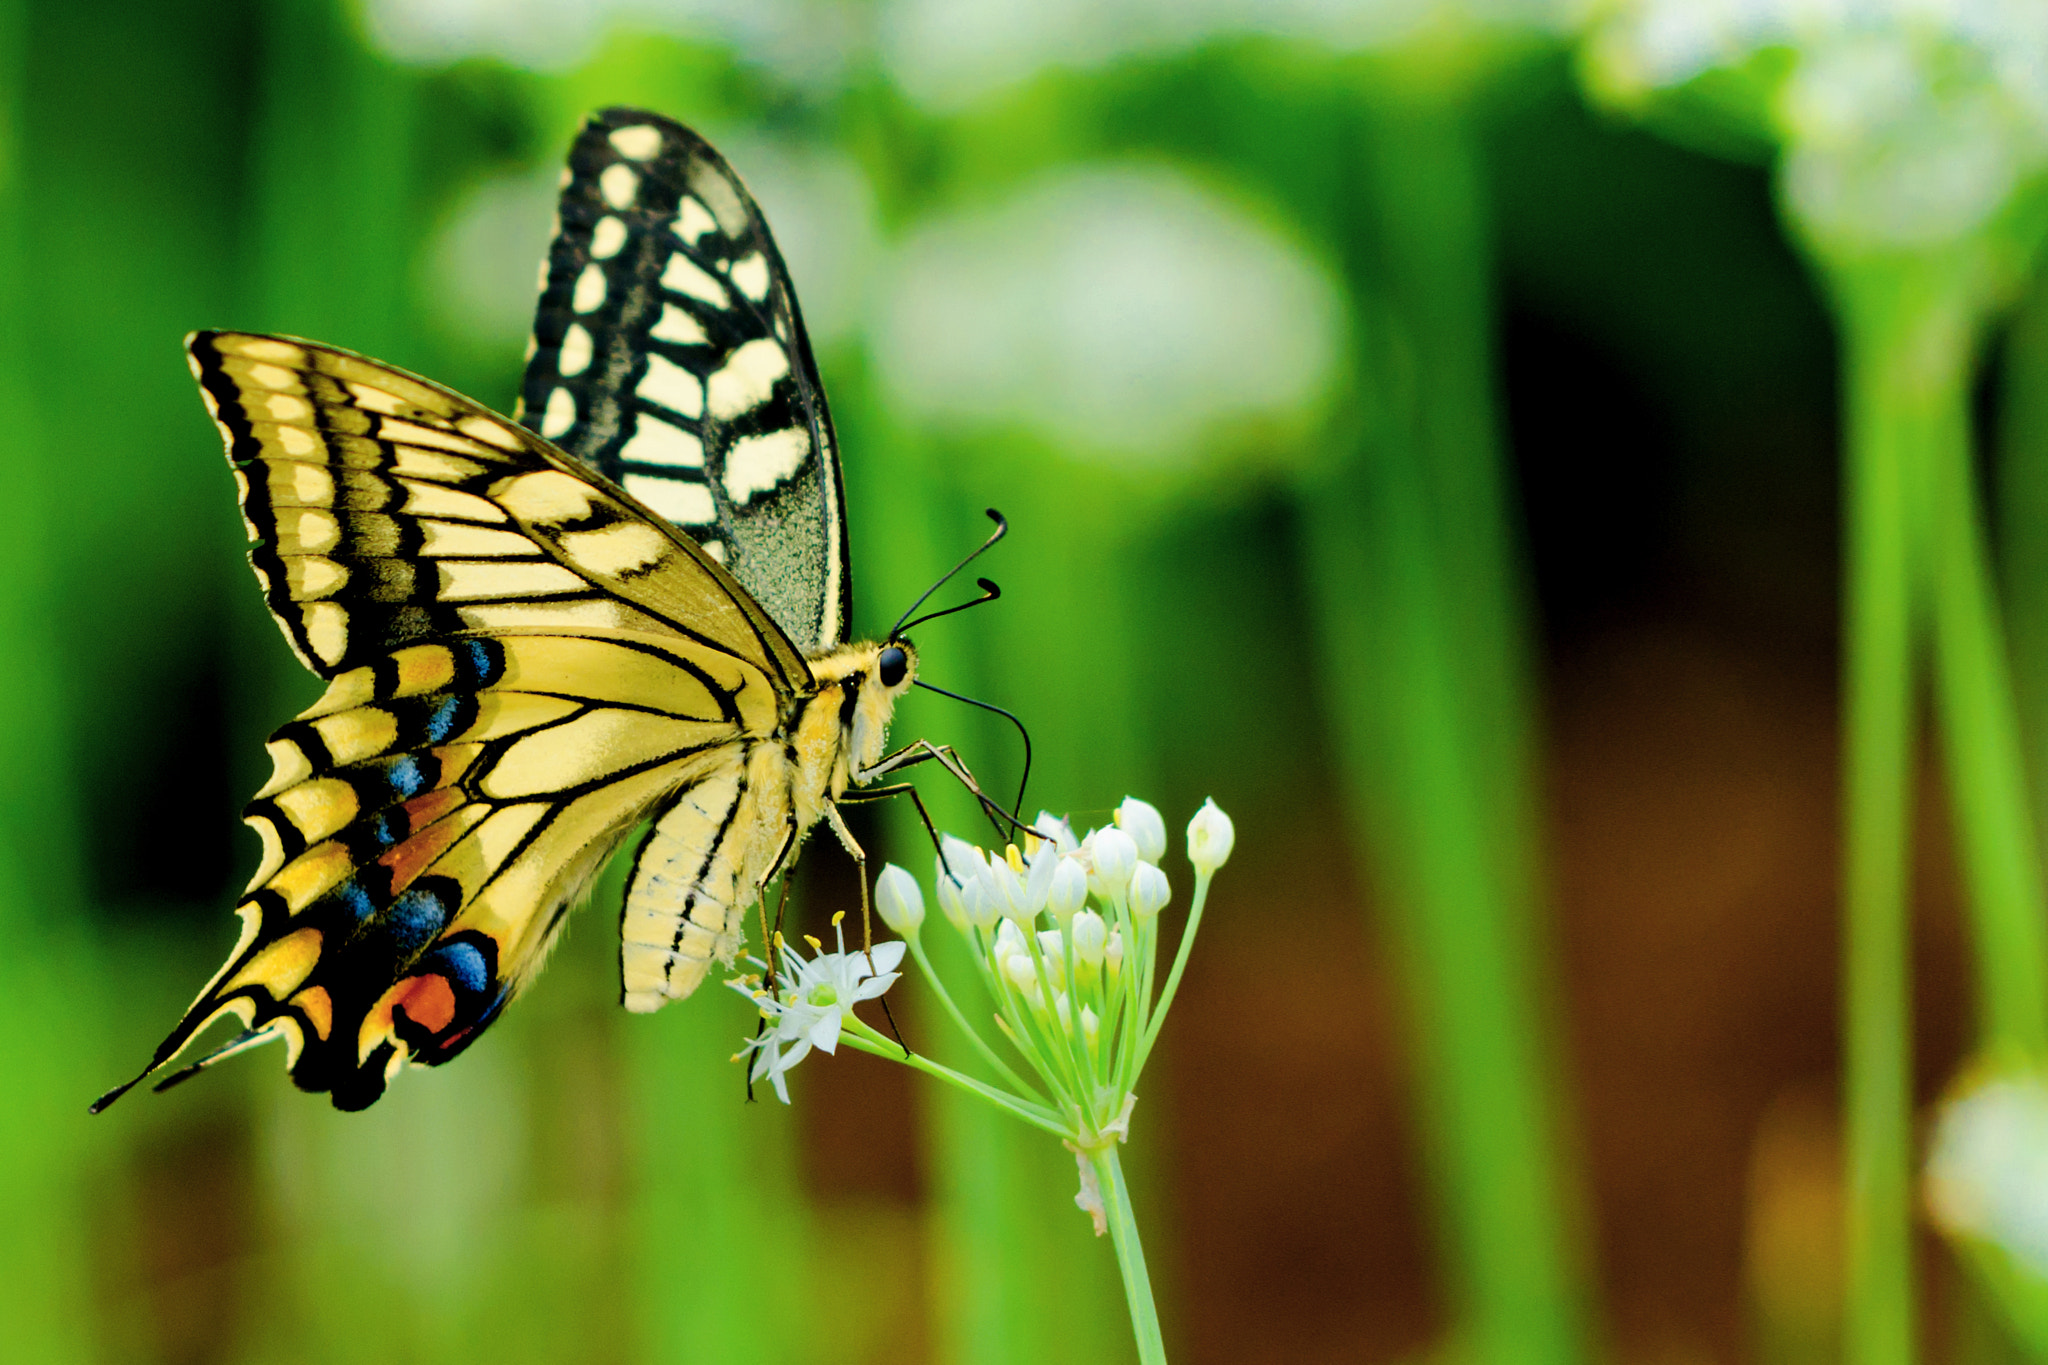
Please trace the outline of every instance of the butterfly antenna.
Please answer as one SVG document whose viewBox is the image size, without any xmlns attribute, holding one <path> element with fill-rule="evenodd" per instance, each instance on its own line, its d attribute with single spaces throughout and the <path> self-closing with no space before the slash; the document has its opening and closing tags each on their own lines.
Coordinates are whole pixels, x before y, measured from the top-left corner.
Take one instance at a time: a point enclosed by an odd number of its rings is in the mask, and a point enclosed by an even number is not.
<svg viewBox="0 0 2048 1365">
<path fill-rule="evenodd" d="M 898 626 L 891 634 L 890 639 L 900 639 L 903 632 L 927 622 L 999 599 L 1002 592 L 997 584 L 986 578 L 979 578 L 976 585 L 982 590 L 982 595 L 969 601 L 923 615 Z"/>
<path fill-rule="evenodd" d="M 915 600 L 889 632 L 887 639 L 896 640 L 907 627 L 905 623 L 918 624 L 909 619 L 930 597 L 979 556 L 991 548 L 1007 534 L 1008 522 L 997 509 L 987 508 L 985 513 L 995 524 L 995 529 L 986 540 L 967 555 Z M 987 595 L 965 606 L 970 606 L 993 600 L 1000 594 L 993 585 L 982 579 L 979 584 Z M 938 612 L 919 620 L 929 620 L 948 612 Z M 965 607 L 957 607 L 949 610 L 961 610 Z"/>
<path fill-rule="evenodd" d="M 984 798 L 984 802 L 1003 814 L 1015 829 L 1029 830 L 1034 834 L 1039 833 L 1021 820 L 1032 762 L 1032 745 L 1028 730 L 1020 718 L 1002 707 L 944 689 L 919 679 L 914 685 L 963 703 L 997 714 L 1010 722 L 1019 731 L 1025 755 L 1015 811 L 1007 811 Z"/>
</svg>

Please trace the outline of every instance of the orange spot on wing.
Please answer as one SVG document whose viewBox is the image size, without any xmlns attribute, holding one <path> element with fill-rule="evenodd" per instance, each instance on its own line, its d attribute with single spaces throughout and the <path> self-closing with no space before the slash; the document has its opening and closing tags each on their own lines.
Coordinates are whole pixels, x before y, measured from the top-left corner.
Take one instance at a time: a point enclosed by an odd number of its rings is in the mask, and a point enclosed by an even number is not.
<svg viewBox="0 0 2048 1365">
<path fill-rule="evenodd" d="M 391 870 L 391 894 L 400 893 L 487 813 L 487 807 L 472 806 L 421 831 L 382 855 L 377 861 Z"/>
<path fill-rule="evenodd" d="M 439 1033 L 453 1021 L 457 1004 L 452 988 L 445 978 L 436 973 L 409 978 L 401 984 L 392 1001 L 392 1008 L 403 1007 L 408 1018 L 434 1033 Z"/>
<path fill-rule="evenodd" d="M 405 803 L 402 808 L 408 819 L 408 829 L 416 831 L 424 829 L 462 805 L 466 798 L 462 790 L 451 788 L 442 788 L 419 796 Z"/>
<path fill-rule="evenodd" d="M 364 1057 L 384 1038 L 395 1037 L 394 1010 L 402 1006 L 408 1018 L 431 1032 L 438 1033 L 453 1021 L 456 1005 L 453 989 L 445 978 L 436 973 L 403 978 L 385 993 L 367 1015 L 360 1034 L 359 1049 Z"/>
</svg>

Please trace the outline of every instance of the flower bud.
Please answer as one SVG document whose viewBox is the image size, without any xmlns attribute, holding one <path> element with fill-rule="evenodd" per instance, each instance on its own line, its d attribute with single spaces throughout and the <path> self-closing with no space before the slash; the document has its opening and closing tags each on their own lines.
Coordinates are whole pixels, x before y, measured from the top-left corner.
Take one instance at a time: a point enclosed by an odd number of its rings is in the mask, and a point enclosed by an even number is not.
<svg viewBox="0 0 2048 1365">
<path fill-rule="evenodd" d="M 944 862 L 956 882 L 963 883 L 976 875 L 987 866 L 988 860 L 982 850 L 952 835 L 948 834 L 941 837 L 941 851 Z"/>
<path fill-rule="evenodd" d="M 1064 928 L 1085 903 L 1088 891 L 1088 879 L 1086 871 L 1077 859 L 1048 853 L 1054 864 L 1051 872 L 1046 904 L 1047 909 L 1055 921 Z"/>
<path fill-rule="evenodd" d="M 1019 953 L 1009 956 L 1005 961 L 1006 974 L 1021 993 L 1035 1002 L 1039 996 L 1039 985 L 1036 967 L 1028 954 Z"/>
<path fill-rule="evenodd" d="M 1045 930 L 1038 934 L 1040 952 L 1045 964 L 1046 971 L 1056 988 L 1065 989 L 1065 975 L 1064 944 L 1061 933 L 1057 930 Z"/>
<path fill-rule="evenodd" d="M 1137 855 L 1143 862 L 1156 864 L 1165 852 L 1167 840 L 1163 819 L 1158 810 L 1150 804 L 1135 797 L 1127 796 L 1115 813 L 1116 826 L 1132 837 L 1136 846 Z"/>
<path fill-rule="evenodd" d="M 1100 1029 L 1099 1018 L 1091 1007 L 1083 1006 L 1081 1013 L 1081 1024 L 1084 1039 L 1091 1051 L 1098 1046 Z"/>
<path fill-rule="evenodd" d="M 1104 961 L 1111 986 L 1115 986 L 1120 975 L 1125 953 L 1122 933 L 1120 928 L 1111 931 L 1105 945 Z"/>
<path fill-rule="evenodd" d="M 1028 945 L 1014 921 L 1005 918 L 998 922 L 992 947 L 993 955 L 1000 961 L 1014 955 L 1029 955 Z"/>
<path fill-rule="evenodd" d="M 969 916 L 963 901 L 963 889 L 955 884 L 943 859 L 935 858 L 936 869 L 935 884 L 938 900 L 943 913 L 954 928 L 964 934 L 968 933 L 970 928 Z"/>
<path fill-rule="evenodd" d="M 1190 822 L 1187 830 L 1188 858 L 1200 875 L 1211 874 L 1228 860 L 1234 846 L 1234 827 L 1229 817 L 1211 799 L 1205 801 Z"/>
<path fill-rule="evenodd" d="M 1089 840 L 1092 869 L 1089 880 L 1091 889 L 1101 898 L 1114 902 L 1122 902 L 1127 892 L 1132 871 L 1137 862 L 1137 847 L 1134 840 L 1120 829 L 1109 827 L 1094 832 Z"/>
<path fill-rule="evenodd" d="M 1071 854 L 1078 852 L 1080 845 L 1069 822 L 1042 809 L 1032 823 L 1033 828 L 1043 834 L 1060 853 Z"/>
<path fill-rule="evenodd" d="M 1093 968 L 1100 967 L 1103 961 L 1108 934 L 1106 923 L 1100 915 L 1090 910 L 1082 910 L 1072 917 L 1071 932 L 1077 964 Z"/>
<path fill-rule="evenodd" d="M 1148 919 L 1157 914 L 1170 900 L 1170 885 L 1163 871 L 1150 862 L 1140 862 L 1133 871 L 1130 887 L 1130 906 L 1133 913 L 1141 919 Z"/>
<path fill-rule="evenodd" d="M 960 896 L 966 921 L 972 928 L 986 930 L 997 921 L 999 912 L 988 888 L 985 878 L 977 876 L 960 888 Z"/>
<path fill-rule="evenodd" d="M 981 880 L 997 913 L 1011 919 L 1027 924 L 1035 917 L 1035 908 L 1030 905 L 1030 898 L 1026 882 L 1005 858 L 992 858 Z"/>
<path fill-rule="evenodd" d="M 920 887 L 910 873 L 893 864 L 886 864 L 877 878 L 875 889 L 875 908 L 885 925 L 899 935 L 907 939 L 917 936 L 925 917 L 925 908 Z"/>
</svg>

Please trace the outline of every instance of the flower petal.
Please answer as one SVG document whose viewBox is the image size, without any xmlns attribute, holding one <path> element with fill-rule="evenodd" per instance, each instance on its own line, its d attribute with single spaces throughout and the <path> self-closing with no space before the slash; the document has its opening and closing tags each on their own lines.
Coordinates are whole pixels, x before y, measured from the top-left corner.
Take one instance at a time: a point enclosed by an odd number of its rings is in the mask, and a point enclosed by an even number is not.
<svg viewBox="0 0 2048 1365">
<path fill-rule="evenodd" d="M 854 999 L 865 1000 L 877 998 L 886 992 L 888 988 L 901 978 L 901 973 L 891 972 L 882 976 L 870 978 L 858 987 Z"/>
</svg>

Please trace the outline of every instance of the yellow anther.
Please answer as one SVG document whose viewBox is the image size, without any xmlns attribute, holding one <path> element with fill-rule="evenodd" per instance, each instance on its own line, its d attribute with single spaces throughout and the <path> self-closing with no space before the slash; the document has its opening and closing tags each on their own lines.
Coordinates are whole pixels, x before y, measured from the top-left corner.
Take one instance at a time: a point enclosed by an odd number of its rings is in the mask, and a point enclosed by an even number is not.
<svg viewBox="0 0 2048 1365">
<path fill-rule="evenodd" d="M 1012 870 L 1020 875 L 1024 873 L 1024 865 L 1022 857 L 1016 845 L 1013 843 L 1006 846 L 1005 857 Z"/>
<path fill-rule="evenodd" d="M 804 937 L 806 943 L 810 945 L 814 953 L 822 953 L 822 943 L 816 938 L 806 934 Z"/>
<path fill-rule="evenodd" d="M 835 913 L 832 917 L 831 922 L 832 926 L 836 928 L 840 925 L 845 916 L 846 911 L 841 911 Z"/>
</svg>

